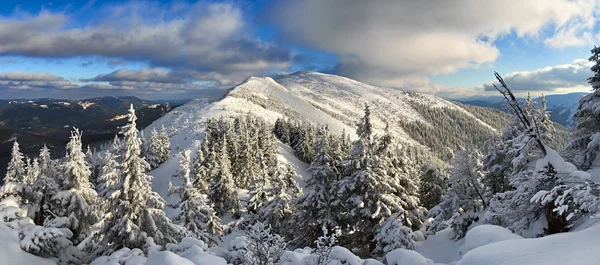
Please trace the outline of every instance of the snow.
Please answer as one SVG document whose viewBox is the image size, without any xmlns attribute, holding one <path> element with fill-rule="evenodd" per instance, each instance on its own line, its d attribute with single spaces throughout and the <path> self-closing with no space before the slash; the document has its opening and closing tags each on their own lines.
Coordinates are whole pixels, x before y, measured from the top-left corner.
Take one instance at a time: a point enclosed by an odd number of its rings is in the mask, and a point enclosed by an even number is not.
<svg viewBox="0 0 600 265">
<path fill-rule="evenodd" d="M 295 179 L 298 184 L 301 188 L 305 188 L 307 178 L 310 178 L 311 174 L 308 170 L 310 165 L 302 161 L 295 156 L 293 149 L 286 145 L 278 141 L 278 147 L 279 155 L 278 159 L 282 161 L 287 161 L 297 173 L 297 177 Z"/>
<path fill-rule="evenodd" d="M 429 265 L 429 264 L 433 265 L 434 263 L 433 261 L 424 257 L 417 252 L 409 250 L 401 249 L 397 249 L 390 252 L 386 255 L 386 260 L 388 265 L 402 265 L 406 264 L 415 265 Z"/>
<path fill-rule="evenodd" d="M 596 225 L 582 231 L 556 234 L 540 238 L 516 240 L 508 240 L 490 244 L 474 249 L 465 254 L 464 257 L 457 265 L 519 265 L 523 264 L 534 265 L 560 264 L 583 265 L 600 264 L 600 253 L 598 250 L 598 238 L 600 238 L 600 226 Z"/>
<path fill-rule="evenodd" d="M 19 138 L 15 135 L 13 136 L 7 140 L 2 143 L 5 143 L 12 142 L 17 140 Z"/>
<path fill-rule="evenodd" d="M 24 251 L 20 248 L 18 236 L 18 231 L 10 228 L 0 222 L 0 265 L 30 264 L 43 265 L 49 265 L 57 263 L 49 259 L 46 259 L 35 256 Z"/>
<path fill-rule="evenodd" d="M 48 106 L 49 105 L 39 105 L 39 107 L 44 108 L 46 108 L 47 110 Z"/>
<path fill-rule="evenodd" d="M 509 230 L 503 227 L 492 225 L 480 225 L 475 227 L 468 231 L 465 237 L 465 243 L 463 247 L 463 254 L 471 250 L 488 244 L 502 241 L 506 240 L 519 239 L 524 239 L 521 236 L 514 234 Z"/>
<path fill-rule="evenodd" d="M 541 170 L 549 164 L 551 164 L 557 172 L 566 173 L 574 173 L 578 169 L 572 164 L 565 161 L 559 153 L 551 148 L 546 147 L 546 152 L 547 152 L 546 156 L 536 161 L 536 169 Z"/>
<path fill-rule="evenodd" d="M 148 106 L 148 108 L 153 108 L 151 109 L 156 108 L 159 106 L 160 106 L 160 104 L 155 104 Z"/>
<path fill-rule="evenodd" d="M 465 240 L 464 238 L 457 241 L 452 240 L 450 237 L 451 229 L 447 228 L 439 232 L 434 235 L 430 235 L 424 242 L 415 242 L 415 251 L 419 253 L 426 258 L 427 258 L 439 263 L 451 263 L 460 260 L 462 256 L 461 249 L 463 245 Z"/>
<path fill-rule="evenodd" d="M 181 257 L 171 252 L 167 251 L 163 251 L 159 252 L 156 252 L 149 255 L 146 265 L 194 265 L 194 263 L 187 259 Z"/>
<path fill-rule="evenodd" d="M 124 115 L 118 115 L 108 120 L 111 121 L 115 121 L 124 119 L 128 118 L 128 115 L 126 114 L 122 114 Z"/>
<path fill-rule="evenodd" d="M 97 103 L 91 102 L 78 102 L 79 105 L 85 110 L 89 107 L 94 105 Z"/>
</svg>

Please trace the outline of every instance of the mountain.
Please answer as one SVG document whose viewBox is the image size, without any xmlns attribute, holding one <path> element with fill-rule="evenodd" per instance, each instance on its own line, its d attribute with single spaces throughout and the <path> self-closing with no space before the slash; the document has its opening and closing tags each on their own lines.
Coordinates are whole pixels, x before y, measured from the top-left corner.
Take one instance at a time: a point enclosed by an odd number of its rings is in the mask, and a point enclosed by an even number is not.
<svg viewBox="0 0 600 265">
<path fill-rule="evenodd" d="M 15 100 L 0 100 L 0 176 L 4 176 L 5 166 L 10 158 L 10 152 L 13 140 L 18 139 L 23 153 L 29 156 L 36 156 L 43 144 L 47 143 L 57 156 L 62 154 L 72 128 L 76 127 L 83 131 L 83 141 L 85 145 L 112 139 L 122 125 L 126 124 L 126 113 L 131 103 L 138 110 L 138 125 L 142 129 L 175 107 L 171 105 L 158 103 L 133 97 L 98 97 L 82 100 L 33 99 Z"/>
<path fill-rule="evenodd" d="M 195 153 L 202 140 L 206 118 L 232 117 L 243 115 L 255 115 L 273 123 L 278 117 L 284 117 L 303 120 L 316 124 L 328 125 L 332 132 L 340 134 L 344 131 L 354 137 L 355 125 L 363 114 L 364 105 L 368 104 L 371 110 L 373 127 L 376 133 L 382 133 L 387 123 L 400 142 L 410 151 L 416 153 L 421 157 L 433 156 L 439 163 L 446 164 L 449 154 L 454 152 L 461 146 L 473 145 L 483 149 L 486 141 L 491 135 L 496 135 L 506 122 L 507 114 L 498 110 L 464 105 L 446 100 L 436 96 L 402 91 L 389 88 L 373 86 L 343 77 L 311 72 L 299 72 L 275 79 L 268 77 L 252 77 L 232 89 L 221 99 L 217 101 L 195 100 L 181 106 L 168 113 L 154 122 L 145 131 L 146 138 L 152 128 L 159 128 L 163 125 L 171 130 L 172 157 L 186 148 Z M 172 158 L 153 172 L 155 188 L 162 194 L 166 191 L 166 187 L 177 166 L 177 158 Z M 291 156 L 284 146 L 280 148 L 282 156 Z"/>
<path fill-rule="evenodd" d="M 578 107 L 580 99 L 588 93 L 576 92 L 577 93 L 560 94 L 546 95 L 547 104 L 547 108 L 550 112 L 551 120 L 566 127 L 570 127 L 573 122 L 573 115 L 576 111 Z M 460 102 L 471 105 L 498 109 L 506 111 L 506 106 L 502 97 L 491 96 L 493 97 L 481 97 L 458 100 Z M 539 98 L 535 98 L 533 101 L 540 102 Z"/>
</svg>

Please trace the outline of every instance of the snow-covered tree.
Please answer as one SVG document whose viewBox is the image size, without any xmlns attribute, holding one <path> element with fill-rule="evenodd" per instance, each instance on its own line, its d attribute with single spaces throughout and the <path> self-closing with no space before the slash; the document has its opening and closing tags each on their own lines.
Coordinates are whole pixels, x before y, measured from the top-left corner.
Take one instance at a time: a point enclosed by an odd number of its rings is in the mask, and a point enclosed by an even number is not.
<svg viewBox="0 0 600 265">
<path fill-rule="evenodd" d="M 591 68 L 593 76 L 588 78 L 588 82 L 592 89 L 591 93 L 583 97 L 579 102 L 579 106 L 574 115 L 575 121 L 573 132 L 573 140 L 568 144 L 567 148 L 575 163 L 584 170 L 600 166 L 595 164 L 596 158 L 600 148 L 600 119 L 597 118 L 600 113 L 600 47 L 595 47 L 591 50 L 592 56 L 588 59 L 595 64 Z"/>
<path fill-rule="evenodd" d="M 442 196 L 446 193 L 448 186 L 447 188 L 446 178 L 442 172 L 440 171 L 438 167 L 428 161 L 421 166 L 420 189 L 420 200 L 422 204 L 425 208 L 430 209 L 440 203 Z"/>
<path fill-rule="evenodd" d="M 220 238 L 222 230 L 219 219 L 205 197 L 194 186 L 190 176 L 190 151 L 186 149 L 180 156 L 179 171 L 175 177 L 179 178 L 182 184 L 178 186 L 173 186 L 170 182 L 169 190 L 169 194 L 178 196 L 179 202 L 174 207 L 179 210 L 179 214 L 175 217 L 174 222 L 186 228 L 188 233 L 192 236 L 197 238 L 209 244 L 216 245 L 217 241 L 216 238 Z"/>
<path fill-rule="evenodd" d="M 346 165 L 351 165 L 346 170 L 346 175 L 338 184 L 338 193 L 345 211 L 343 226 L 351 235 L 349 239 L 355 246 L 363 248 L 371 243 L 380 224 L 392 215 L 400 213 L 405 225 L 417 229 L 421 226 L 424 219 L 426 210 L 420 206 L 417 173 L 412 170 L 409 161 L 404 160 L 388 129 L 384 136 L 378 139 L 373 139 L 368 107 L 366 107 L 364 116 L 359 123 L 357 127 L 358 140 L 354 142 L 347 161 L 342 162 Z M 371 245 L 369 251 L 373 250 L 375 246 Z"/>
<path fill-rule="evenodd" d="M 305 228 L 297 234 L 295 240 L 298 241 L 298 245 L 307 245 L 312 243 L 320 236 L 323 227 L 331 232 L 338 225 L 335 207 L 340 207 L 332 205 L 336 198 L 335 188 L 336 182 L 339 178 L 339 173 L 337 168 L 334 164 L 328 149 L 328 136 L 323 128 L 320 128 L 317 133 L 317 137 L 313 147 L 315 151 L 314 158 L 308 170 L 311 172 L 311 177 L 307 179 L 305 189 L 307 192 L 300 197 L 297 204 L 299 209 L 295 214 L 294 219 L 298 226 Z"/>
<path fill-rule="evenodd" d="M 26 199 L 24 192 L 25 186 L 23 185 L 26 177 L 26 171 L 24 157 L 20 150 L 17 140 L 14 140 L 11 156 L 11 159 L 8 164 L 6 173 L 3 181 L 3 185 L 0 189 L 0 199 L 2 199 L 11 196 L 20 201 Z"/>
<path fill-rule="evenodd" d="M 51 159 L 49 149 L 45 144 L 41 150 L 40 148 L 39 162 L 39 173 L 37 179 L 36 177 L 31 185 L 30 201 L 36 207 L 32 217 L 36 225 L 43 225 L 48 216 L 49 218 L 52 205 L 52 198 L 59 190 L 59 185 L 56 180 L 57 168 L 56 162 Z"/>
<path fill-rule="evenodd" d="M 481 183 L 482 174 L 480 156 L 476 151 L 463 149 L 458 152 L 454 159 L 448 180 L 449 190 L 440 203 L 429 211 L 429 216 L 434 217 L 434 223 L 430 225 L 434 231 L 438 230 L 440 224 L 449 220 L 453 230 L 453 237 L 456 239 L 463 238 L 470 225 L 475 222 L 481 219 L 480 215 L 486 208 L 488 203 L 485 197 L 483 187 Z"/>
<path fill-rule="evenodd" d="M 40 167 L 40 174 L 47 175 L 45 176 L 51 177 L 55 175 L 56 173 L 57 168 L 56 161 L 52 160 L 49 148 L 45 145 L 44 145 L 40 151 L 39 159 Z"/>
<path fill-rule="evenodd" d="M 230 171 L 230 163 L 226 148 L 220 148 L 219 152 L 216 156 L 216 165 L 213 171 L 212 181 L 210 185 L 210 189 L 208 197 L 212 203 L 213 201 L 215 211 L 219 214 L 223 214 L 230 211 L 235 213 L 239 213 L 239 202 L 237 193 L 237 189 L 233 181 L 233 177 Z M 221 146 L 226 146 L 226 139 L 224 139 Z"/>
<path fill-rule="evenodd" d="M 258 163 L 260 167 L 256 175 L 252 177 L 252 183 L 249 192 L 249 197 L 248 204 L 247 208 L 249 212 L 253 213 L 257 213 L 260 208 L 262 208 L 263 204 L 273 199 L 273 187 L 266 160 L 261 152 L 258 157 Z"/>
<path fill-rule="evenodd" d="M 93 186 L 90 182 L 91 172 L 85 160 L 85 155 L 82 150 L 81 135 L 78 129 L 74 129 L 67 145 L 67 153 L 62 171 L 63 181 L 60 185 L 60 190 L 51 199 L 53 204 L 52 211 L 58 217 L 57 220 L 61 218 L 68 220 L 66 224 L 63 224 L 73 232 L 73 239 L 76 245 L 87 236 L 88 230 L 92 224 L 96 222 L 96 217 L 93 208 L 97 199 L 97 194 Z"/>
<path fill-rule="evenodd" d="M 272 181 L 272 190 L 270 191 L 272 199 L 266 202 L 259 210 L 259 211 L 254 217 L 259 221 L 271 226 L 274 231 L 282 235 L 291 235 L 294 233 L 289 228 L 291 218 L 295 211 L 295 205 L 294 203 L 302 193 L 302 192 L 295 179 L 296 175 L 295 171 L 288 165 L 284 166 L 275 158 L 273 158 L 274 162 L 269 174 Z"/>
<path fill-rule="evenodd" d="M 506 137 L 503 133 L 503 137 L 491 140 L 488 152 L 483 158 L 482 163 L 482 169 L 484 173 L 481 182 L 485 190 L 485 194 L 487 198 L 491 198 L 496 194 L 504 192 L 512 189 L 509 180 L 509 176 L 512 172 L 512 163 L 508 151 L 510 148 L 509 142 L 504 142 Z M 509 133 L 512 131 L 504 131 Z M 505 140 L 510 141 L 510 138 Z"/>
<path fill-rule="evenodd" d="M 164 162 L 168 160 L 170 156 L 170 143 L 169 134 L 167 133 L 167 129 L 162 124 L 159 137 L 160 145 L 161 149 L 160 147 L 159 159 Z"/>
<path fill-rule="evenodd" d="M 203 194 L 207 194 L 209 189 L 210 179 L 209 173 L 210 173 L 209 169 L 207 166 L 207 162 L 204 155 L 204 148 L 200 148 L 197 153 L 197 157 L 193 160 L 192 165 L 192 170 L 191 172 L 193 177 L 192 184 L 198 191 Z M 203 145 L 204 147 L 204 142 Z"/>
<path fill-rule="evenodd" d="M 412 228 L 405 226 L 403 220 L 397 214 L 389 217 L 386 221 L 379 229 L 377 234 L 374 239 L 377 244 L 376 248 L 374 252 L 378 254 L 382 254 L 384 255 L 393 250 L 400 248 L 411 250 L 413 250 L 415 246 L 415 241 L 413 237 Z"/>
<path fill-rule="evenodd" d="M 148 237 L 152 237 L 157 244 L 175 243 L 183 236 L 184 228 L 174 224 L 166 215 L 163 210 L 166 203 L 156 192 L 152 191 L 150 181 L 152 177 L 145 173 L 150 166 L 141 156 L 141 143 L 136 126 L 136 116 L 132 104 L 129 110 L 128 124 L 121 129 L 125 139 L 120 163 L 122 171 L 119 181 L 106 182 L 105 186 L 110 192 L 109 196 L 113 201 L 100 221 L 94 225 L 93 237 L 88 238 L 88 243 L 97 242 L 98 252 L 111 252 L 122 247 L 135 248 L 142 248 L 146 243 Z M 116 180 L 112 176 L 107 179 Z"/>
<path fill-rule="evenodd" d="M 535 118 L 536 120 L 536 124 L 540 133 L 540 135 L 545 144 L 549 146 L 553 146 L 554 142 L 554 136 L 555 130 L 553 122 L 551 121 L 549 112 L 547 110 L 547 103 L 546 99 L 543 94 L 540 98 L 540 106 L 537 110 Z"/>
</svg>

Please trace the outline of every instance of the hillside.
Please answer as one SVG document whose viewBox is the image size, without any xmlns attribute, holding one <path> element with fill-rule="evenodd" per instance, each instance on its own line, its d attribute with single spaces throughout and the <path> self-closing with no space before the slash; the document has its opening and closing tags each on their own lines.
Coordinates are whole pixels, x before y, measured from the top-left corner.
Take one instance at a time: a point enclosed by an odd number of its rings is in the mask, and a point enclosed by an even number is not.
<svg viewBox="0 0 600 265">
<path fill-rule="evenodd" d="M 339 76 L 310 72 L 298 72 L 290 75 L 275 79 L 267 77 L 252 77 L 234 88 L 221 100 L 211 103 L 204 100 L 194 100 L 173 110 L 150 125 L 145 132 L 146 137 L 153 128 L 171 128 L 171 146 L 173 154 L 189 148 L 194 153 L 202 140 L 204 124 L 207 118 L 232 117 L 251 114 L 272 122 L 281 117 L 300 119 L 316 124 L 327 124 L 332 132 L 340 134 L 344 131 L 354 138 L 355 124 L 363 114 L 364 104 L 368 104 L 371 109 L 375 133 L 380 133 L 384 130 L 386 122 L 402 144 L 417 157 L 432 156 L 438 158 L 440 163 L 445 164 L 449 153 L 453 152 L 461 146 L 472 144 L 479 148 L 484 148 L 486 139 L 499 132 L 507 115 L 501 111 L 485 108 L 461 105 L 435 96 L 401 91 L 395 89 L 373 86 Z M 178 161 L 175 157 L 151 173 L 156 177 L 154 181 L 155 186 L 163 195 L 168 183 L 168 179 L 174 172 Z"/>
</svg>

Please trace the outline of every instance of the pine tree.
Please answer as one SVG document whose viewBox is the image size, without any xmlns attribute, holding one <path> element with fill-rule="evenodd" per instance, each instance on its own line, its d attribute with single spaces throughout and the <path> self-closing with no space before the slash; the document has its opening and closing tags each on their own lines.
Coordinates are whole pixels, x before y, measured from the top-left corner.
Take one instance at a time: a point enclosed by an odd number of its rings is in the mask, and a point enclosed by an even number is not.
<svg viewBox="0 0 600 265">
<path fill-rule="evenodd" d="M 314 144 L 315 155 L 308 170 L 311 172 L 311 178 L 307 179 L 305 190 L 309 191 L 300 197 L 297 204 L 299 209 L 295 214 L 294 221 L 300 227 L 304 228 L 296 237 L 297 245 L 304 245 L 312 244 L 320 235 L 323 227 L 330 231 L 338 225 L 338 217 L 333 204 L 336 198 L 335 187 L 337 179 L 339 179 L 339 173 L 333 162 L 328 147 L 328 136 L 322 128 L 318 130 L 316 140 Z"/>
<path fill-rule="evenodd" d="M 273 199 L 273 188 L 269 171 L 266 161 L 261 152 L 258 157 L 258 162 L 260 166 L 259 170 L 253 178 L 252 183 L 249 192 L 249 199 L 247 208 L 250 213 L 257 213 L 260 208 L 262 208 L 263 204 Z"/>
<path fill-rule="evenodd" d="M 600 112 L 599 106 L 600 106 L 600 86 L 600 47 L 595 47 L 591 50 L 592 56 L 588 59 L 595 64 L 591 68 L 594 75 L 588 79 L 588 83 L 592 88 L 592 92 L 582 98 L 579 102 L 579 106 L 574 115 L 575 121 L 573 132 L 573 140 L 568 144 L 567 148 L 575 163 L 584 170 L 600 166 L 595 164 L 597 154 L 600 149 L 600 121 L 597 117 Z"/>
<path fill-rule="evenodd" d="M 540 135 L 545 144 L 549 146 L 554 146 L 553 135 L 555 131 L 554 125 L 550 118 L 550 115 L 547 110 L 547 102 L 543 94 L 540 98 L 541 105 L 539 109 L 537 109 L 536 115 L 535 120 L 536 118 L 536 124 L 540 133 Z"/>
<path fill-rule="evenodd" d="M 295 206 L 294 202 L 303 194 L 295 179 L 296 175 L 295 171 L 288 165 L 284 166 L 276 158 L 272 158 L 274 162 L 269 174 L 272 181 L 272 187 L 270 192 L 272 199 L 264 203 L 264 204 L 254 218 L 259 221 L 271 226 L 276 233 L 293 236 L 293 232 L 289 228 L 292 216 L 295 211 Z"/>
<path fill-rule="evenodd" d="M 218 152 L 216 155 L 216 165 L 212 168 L 214 168 L 212 180 L 208 197 L 210 201 L 214 203 L 214 208 L 217 213 L 221 215 L 227 212 L 232 212 L 237 214 L 239 211 L 239 204 L 237 192 L 237 189 L 233 181 L 233 177 L 230 171 L 229 159 L 226 148 L 219 148 Z M 226 146 L 226 140 L 224 139 L 221 146 Z"/>
<path fill-rule="evenodd" d="M 10 182 L 15 183 L 23 183 L 26 176 L 24 157 L 20 150 L 18 142 L 15 139 L 13 146 L 11 155 L 11 159 L 7 167 L 6 176 L 5 174 L 4 182 L 5 184 Z"/>
<path fill-rule="evenodd" d="M 153 128 L 151 134 L 150 141 L 147 153 L 147 158 L 151 168 L 155 168 L 159 166 L 162 162 L 160 158 L 161 147 L 161 143 L 158 132 L 157 132 L 155 128 Z"/>
<path fill-rule="evenodd" d="M 168 160 L 170 156 L 170 141 L 169 136 L 165 127 L 162 124 L 161 131 L 159 136 L 160 148 L 159 156 L 159 160 L 162 163 Z"/>
<path fill-rule="evenodd" d="M 197 157 L 194 159 L 192 167 L 192 173 L 193 177 L 192 184 L 200 193 L 204 194 L 208 194 L 210 180 L 209 173 L 209 169 L 207 166 L 207 162 L 204 156 L 204 152 L 203 148 L 200 148 L 197 153 Z M 204 142 L 203 145 L 204 147 Z"/>
<path fill-rule="evenodd" d="M 239 151 L 235 158 L 231 160 L 232 162 L 232 172 L 234 177 L 234 181 L 238 187 L 243 188 L 249 188 L 251 183 L 251 178 L 256 175 L 259 168 L 255 154 L 256 150 L 253 143 L 255 139 L 251 139 L 247 132 L 241 132 L 238 137 L 239 145 Z"/>
<path fill-rule="evenodd" d="M 190 175 L 190 151 L 187 150 L 180 154 L 180 166 L 178 174 L 174 177 L 181 179 L 182 185 L 174 187 L 170 182 L 169 191 L 169 195 L 177 195 L 179 199 L 179 203 L 174 207 L 179 209 L 179 215 L 173 220 L 178 224 L 186 228 L 188 233 L 192 236 L 197 238 L 209 244 L 214 245 L 218 244 L 214 237 L 220 238 L 222 228 L 219 223 L 219 219 L 205 197 L 194 187 Z"/>
<path fill-rule="evenodd" d="M 445 177 L 438 167 L 429 162 L 423 164 L 421 168 L 420 189 L 420 200 L 422 204 L 425 208 L 430 209 L 437 205 L 441 202 L 442 197 L 446 192 L 448 188 L 445 179 Z"/>
<path fill-rule="evenodd" d="M 85 160 L 85 155 L 82 150 L 81 133 L 75 128 L 71 135 L 69 143 L 67 145 L 67 156 L 62 169 L 63 181 L 60 185 L 61 190 L 52 197 L 53 211 L 57 216 L 55 222 L 60 223 L 59 228 L 64 225 L 72 231 L 74 243 L 77 244 L 87 236 L 88 229 L 96 222 L 96 217 L 92 207 L 96 204 L 97 194 L 93 186 L 90 182 L 91 172 Z"/>
<path fill-rule="evenodd" d="M 33 215 L 33 219 L 36 225 L 43 225 L 47 217 L 51 216 L 52 198 L 56 195 L 59 190 L 59 186 L 55 178 L 57 168 L 55 162 L 51 159 L 48 147 L 45 144 L 40 151 L 39 160 L 39 173 L 37 178 L 33 182 L 31 186 L 31 202 L 36 207 Z"/>
<path fill-rule="evenodd" d="M 120 162 L 122 170 L 119 182 L 103 182 L 110 193 L 109 197 L 114 199 L 99 222 L 94 225 L 94 238 L 88 238 L 89 243 L 99 239 L 97 246 L 101 252 L 110 252 L 123 247 L 134 248 L 141 248 L 145 245 L 147 237 L 152 237 L 157 244 L 175 243 L 179 241 L 183 234 L 184 229 L 172 223 L 164 212 L 165 201 L 156 192 L 152 191 L 150 183 L 151 177 L 145 173 L 150 165 L 140 156 L 141 150 L 141 143 L 136 126 L 136 116 L 132 104 L 129 110 L 129 124 L 122 128 L 124 139 L 123 153 Z M 115 177 L 106 177 L 105 179 L 115 180 Z"/>
<path fill-rule="evenodd" d="M 403 158 L 388 129 L 384 136 L 374 141 L 372 126 L 370 122 L 370 113 L 368 105 L 365 109 L 365 115 L 357 125 L 357 134 L 360 138 L 354 142 L 348 158 L 344 163 L 346 167 L 345 176 L 338 184 L 338 193 L 341 197 L 341 203 L 345 208 L 346 214 L 344 224 L 346 230 L 353 233 L 346 240 L 351 241 L 354 246 L 363 248 L 369 245 L 369 252 L 375 248 L 372 241 L 380 224 L 394 214 L 400 214 L 406 226 L 417 229 L 421 226 L 425 216 L 425 209 L 420 206 L 417 174 L 411 169 L 410 162 Z"/>
</svg>

